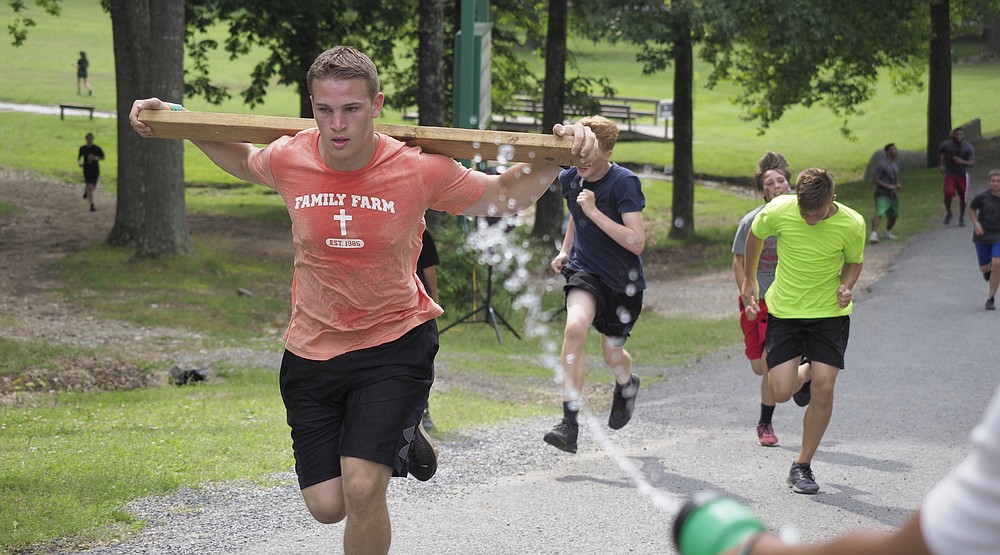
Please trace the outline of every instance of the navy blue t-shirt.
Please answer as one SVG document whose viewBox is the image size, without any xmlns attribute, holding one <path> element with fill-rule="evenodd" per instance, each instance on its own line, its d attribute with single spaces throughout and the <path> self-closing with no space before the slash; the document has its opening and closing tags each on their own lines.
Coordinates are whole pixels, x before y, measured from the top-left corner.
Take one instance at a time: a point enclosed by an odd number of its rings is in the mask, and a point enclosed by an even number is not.
<svg viewBox="0 0 1000 555">
<path fill-rule="evenodd" d="M 608 288 L 619 293 L 644 290 L 646 286 L 642 265 L 642 259 L 619 245 L 585 215 L 576 200 L 584 184 L 595 193 L 596 208 L 614 221 L 623 225 L 622 213 L 641 212 L 646 205 L 639 178 L 631 171 L 613 162 L 610 170 L 596 183 L 582 183 L 575 166 L 559 173 L 562 196 L 567 199 L 567 207 L 575 224 L 575 235 L 567 266 L 571 270 L 582 271 L 596 276 Z"/>
</svg>

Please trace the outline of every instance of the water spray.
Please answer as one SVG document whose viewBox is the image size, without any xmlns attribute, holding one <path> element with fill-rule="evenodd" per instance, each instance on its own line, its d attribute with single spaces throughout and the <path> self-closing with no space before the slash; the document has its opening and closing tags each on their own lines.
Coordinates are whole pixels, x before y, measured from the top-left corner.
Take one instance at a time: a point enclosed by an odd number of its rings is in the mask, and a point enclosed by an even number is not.
<svg viewBox="0 0 1000 555">
<path fill-rule="evenodd" d="M 685 500 L 681 495 L 663 491 L 652 485 L 643 473 L 610 438 L 599 422 L 584 406 L 582 392 L 570 392 L 580 405 L 580 416 L 593 437 L 609 457 L 624 471 L 639 493 L 646 496 L 655 507 L 666 513 L 673 519 L 672 534 L 674 544 L 680 555 L 718 555 L 744 542 L 749 538 L 766 530 L 760 520 L 743 504 L 712 491 L 699 492 Z M 503 228 L 521 224 L 520 216 L 505 216 L 500 226 L 479 225 L 467 240 L 467 244 L 480 254 L 481 262 L 497 265 L 510 274 L 503 286 L 515 296 L 514 307 L 526 310 L 527 336 L 547 338 L 550 333 L 547 315 L 541 311 L 541 294 L 531 290 L 529 273 L 525 268 L 532 258 L 525 248 L 511 243 Z M 554 381 L 564 387 L 564 379 L 560 357 L 555 354 L 556 344 L 552 341 L 543 341 L 542 363 L 554 371 Z M 498 173 L 502 173 L 513 153 L 513 147 L 504 150 Z M 498 246 L 504 247 L 502 254 Z"/>
</svg>

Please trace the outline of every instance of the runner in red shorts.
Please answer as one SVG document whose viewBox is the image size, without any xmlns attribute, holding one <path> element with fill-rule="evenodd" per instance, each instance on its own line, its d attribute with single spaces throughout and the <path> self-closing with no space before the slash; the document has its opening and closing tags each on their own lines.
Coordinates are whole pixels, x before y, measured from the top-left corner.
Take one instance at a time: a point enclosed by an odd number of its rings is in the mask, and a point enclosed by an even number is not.
<svg viewBox="0 0 1000 555">
<path fill-rule="evenodd" d="M 946 213 L 944 225 L 950 224 L 953 215 L 952 210 L 952 199 L 957 196 L 959 200 L 959 226 L 964 228 L 964 217 L 966 210 L 967 170 L 975 163 L 974 149 L 971 144 L 964 142 L 964 130 L 960 127 L 954 129 L 950 138 L 940 144 L 938 151 L 940 169 L 944 176 L 943 190 Z"/>
<path fill-rule="evenodd" d="M 765 344 L 768 314 L 764 296 L 774 277 L 777 264 L 777 238 L 772 236 L 765 240 L 757 270 L 757 278 L 760 288 L 760 298 L 758 302 L 758 316 L 753 320 L 746 318 L 742 297 L 739 301 L 741 327 L 745 341 L 745 354 L 754 373 L 761 376 L 760 397 L 760 416 L 756 429 L 758 444 L 762 446 L 775 446 L 779 443 L 771 422 L 776 404 L 768 383 Z M 746 237 L 754 218 L 770 200 L 791 190 L 788 181 L 790 174 L 786 160 L 780 153 L 768 152 L 759 161 L 753 178 L 758 191 L 764 197 L 764 203 L 748 213 L 741 220 L 732 246 L 733 258 L 733 270 L 737 286 L 741 290 L 746 277 L 744 270 Z"/>
</svg>

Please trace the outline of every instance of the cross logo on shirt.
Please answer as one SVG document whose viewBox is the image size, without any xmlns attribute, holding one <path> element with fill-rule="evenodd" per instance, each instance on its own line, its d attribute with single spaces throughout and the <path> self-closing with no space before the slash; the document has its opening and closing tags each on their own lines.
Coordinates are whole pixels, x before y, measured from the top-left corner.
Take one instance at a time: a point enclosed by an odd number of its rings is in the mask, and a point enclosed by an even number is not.
<svg viewBox="0 0 1000 555">
<path fill-rule="evenodd" d="M 349 215 L 347 215 L 345 210 L 341 208 L 339 214 L 333 216 L 333 220 L 340 222 L 341 232 L 342 237 L 347 235 L 346 223 L 354 218 Z"/>
</svg>

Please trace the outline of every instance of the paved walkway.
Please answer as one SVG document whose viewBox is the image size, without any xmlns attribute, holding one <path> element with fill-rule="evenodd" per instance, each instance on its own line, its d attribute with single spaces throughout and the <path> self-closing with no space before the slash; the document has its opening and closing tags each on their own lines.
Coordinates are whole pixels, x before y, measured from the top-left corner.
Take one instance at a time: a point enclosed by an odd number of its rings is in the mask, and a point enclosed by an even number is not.
<svg viewBox="0 0 1000 555">
<path fill-rule="evenodd" d="M 969 228 L 941 228 L 914 238 L 890 270 L 856 305 L 846 368 L 839 378 L 834 418 L 812 466 L 823 491 L 814 497 L 791 493 L 784 481 L 800 440 L 802 410 L 790 403 L 778 407 L 774 421 L 782 446 L 768 449 L 756 446 L 757 382 L 737 346 L 692 364 L 661 370 L 665 379 L 642 389 L 634 421 L 613 435 L 614 455 L 624 458 L 651 487 L 652 497 L 635 488 L 635 480 L 599 445 L 590 429 L 582 432 L 580 453 L 570 456 L 541 443 L 551 419 L 532 421 L 442 445 L 442 467 L 431 483 L 395 479 L 390 490 L 394 553 L 471 554 L 540 554 L 673 553 L 670 534 L 674 503 L 691 493 L 711 487 L 749 505 L 771 529 L 793 529 L 806 541 L 822 540 L 856 528 L 890 529 L 907 520 L 928 490 L 968 452 L 967 438 L 997 386 L 996 343 L 1000 314 L 983 310 L 986 286 L 977 271 Z M 139 538 L 93 554 L 164 553 L 250 553 L 259 554 L 339 552 L 344 525 L 320 526 L 307 516 L 294 484 L 271 488 L 237 487 L 182 493 L 168 499 L 143 502 L 133 508 L 153 523 Z M 596 427 L 604 433 L 606 415 L 600 414 Z"/>
<path fill-rule="evenodd" d="M 54 115 L 60 115 L 60 110 L 59 105 L 50 106 L 46 105 L 21 104 L 4 102 L 0 102 L 0 111 L 9 111 L 30 113 Z M 116 114 L 112 112 L 93 110 L 93 117 L 98 118 L 117 118 Z M 81 112 L 71 110 L 70 115 L 79 115 Z M 80 104 L 87 104 L 86 100 L 81 100 Z"/>
</svg>

